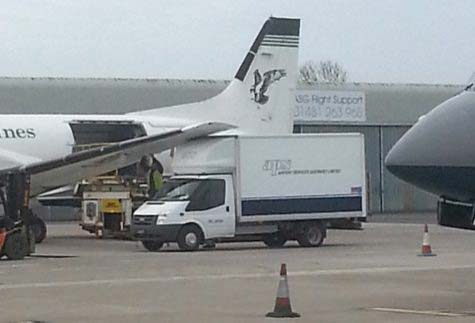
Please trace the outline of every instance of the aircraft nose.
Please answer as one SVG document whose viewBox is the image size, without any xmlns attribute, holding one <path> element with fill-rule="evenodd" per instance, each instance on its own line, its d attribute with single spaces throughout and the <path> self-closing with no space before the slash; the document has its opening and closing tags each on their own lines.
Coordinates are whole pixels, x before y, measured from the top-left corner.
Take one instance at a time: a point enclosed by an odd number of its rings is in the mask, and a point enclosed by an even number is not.
<svg viewBox="0 0 475 323">
<path fill-rule="evenodd" d="M 475 133 L 472 122 L 475 118 L 475 93 L 463 93 L 444 102 L 418 121 L 409 131 L 404 134 L 388 153 L 385 159 L 386 168 L 393 174 L 403 180 L 435 194 L 440 195 L 452 194 L 462 190 L 461 171 L 469 168 L 474 171 L 475 159 L 475 150 L 469 148 L 472 144 Z"/>
<path fill-rule="evenodd" d="M 432 164 L 430 161 L 431 157 L 430 153 L 421 148 L 428 144 L 430 137 L 419 134 L 420 130 L 415 128 L 420 126 L 418 124 L 412 128 L 404 135 L 399 140 L 390 150 L 386 156 L 385 161 L 385 165 L 389 172 L 401 179 L 415 185 L 421 184 L 415 179 L 421 176 L 425 169 L 422 165 Z"/>
<path fill-rule="evenodd" d="M 407 158 L 408 153 L 405 150 L 405 148 L 403 144 L 402 144 L 398 141 L 390 150 L 386 156 L 385 160 L 384 162 L 387 169 L 394 175 L 399 177 L 398 174 L 398 169 L 406 163 L 405 161 Z"/>
<path fill-rule="evenodd" d="M 438 163 L 439 154 L 443 147 L 440 142 L 440 133 L 441 129 L 431 129 L 433 121 L 429 119 L 424 124 L 420 121 L 405 134 L 400 139 L 390 150 L 385 159 L 385 166 L 389 172 L 406 182 L 433 193 L 437 195 L 442 195 L 444 185 L 440 172 L 444 173 L 444 168 L 440 166 L 444 163 Z"/>
<path fill-rule="evenodd" d="M 425 166 L 432 166 L 436 164 L 440 157 L 441 145 L 443 144 L 441 139 L 445 136 L 449 135 L 448 130 L 444 125 L 445 122 L 438 116 L 429 115 L 423 117 L 401 137 L 386 155 L 385 162 L 386 167 L 396 176 L 403 170 L 413 170 L 418 167 Z"/>
<path fill-rule="evenodd" d="M 388 169 L 392 172 L 392 170 L 397 168 L 399 166 L 407 165 L 410 154 L 406 145 L 399 140 L 390 150 L 386 156 L 385 160 L 385 164 Z"/>
</svg>

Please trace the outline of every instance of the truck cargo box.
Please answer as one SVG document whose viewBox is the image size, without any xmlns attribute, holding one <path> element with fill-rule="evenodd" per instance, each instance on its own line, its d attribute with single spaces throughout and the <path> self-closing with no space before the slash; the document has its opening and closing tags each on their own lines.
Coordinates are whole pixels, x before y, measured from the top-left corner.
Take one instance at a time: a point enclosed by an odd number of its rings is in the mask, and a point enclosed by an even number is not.
<svg viewBox="0 0 475 323">
<path fill-rule="evenodd" d="M 366 199 L 364 145 L 363 134 L 354 133 L 336 134 L 322 134 L 267 136 L 216 137 L 192 142 L 176 149 L 173 168 L 180 175 L 232 173 L 235 177 L 237 222 L 250 222 L 356 217 L 366 217 Z"/>
</svg>

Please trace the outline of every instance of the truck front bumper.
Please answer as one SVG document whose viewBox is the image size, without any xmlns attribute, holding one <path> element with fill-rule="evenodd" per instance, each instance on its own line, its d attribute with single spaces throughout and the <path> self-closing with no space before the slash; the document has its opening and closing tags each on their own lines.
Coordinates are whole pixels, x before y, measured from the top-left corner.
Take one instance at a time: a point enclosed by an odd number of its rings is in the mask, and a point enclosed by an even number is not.
<svg viewBox="0 0 475 323">
<path fill-rule="evenodd" d="M 148 240 L 151 241 L 172 242 L 176 242 L 178 233 L 181 228 L 181 225 L 137 225 L 133 224 L 131 227 L 131 233 L 133 238 L 137 240 L 144 241 Z"/>
</svg>

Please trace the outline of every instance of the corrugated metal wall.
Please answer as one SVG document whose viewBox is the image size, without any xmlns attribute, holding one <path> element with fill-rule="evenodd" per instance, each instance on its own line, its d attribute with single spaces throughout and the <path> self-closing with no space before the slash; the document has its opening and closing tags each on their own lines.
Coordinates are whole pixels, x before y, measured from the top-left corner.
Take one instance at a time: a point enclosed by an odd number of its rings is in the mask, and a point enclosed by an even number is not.
<svg viewBox="0 0 475 323">
<path fill-rule="evenodd" d="M 391 126 L 325 125 L 296 125 L 293 132 L 300 133 L 350 132 L 355 132 L 362 133 L 365 137 L 365 144 L 366 166 L 369 177 L 369 195 L 370 201 L 369 205 L 371 213 L 390 212 L 405 212 L 434 210 L 436 206 L 436 197 L 422 191 L 411 185 L 405 183 L 390 174 L 384 166 L 384 158 L 390 149 L 394 144 L 409 128 L 409 126 Z"/>
</svg>

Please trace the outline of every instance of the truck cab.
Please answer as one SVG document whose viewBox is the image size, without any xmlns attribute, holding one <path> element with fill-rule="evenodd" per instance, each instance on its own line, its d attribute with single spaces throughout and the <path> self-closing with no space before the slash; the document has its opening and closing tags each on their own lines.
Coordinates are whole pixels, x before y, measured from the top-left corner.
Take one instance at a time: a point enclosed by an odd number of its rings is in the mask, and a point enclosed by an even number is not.
<svg viewBox="0 0 475 323">
<path fill-rule="evenodd" d="M 233 237 L 235 233 L 236 217 L 235 208 L 233 180 L 232 174 L 220 174 L 216 175 L 176 176 L 169 179 L 151 201 L 146 202 L 134 213 L 133 226 L 133 234 L 137 239 L 141 240 L 146 248 L 150 250 L 158 250 L 164 242 L 177 242 L 180 248 L 186 250 L 195 250 L 206 240 L 225 237 Z"/>
</svg>

